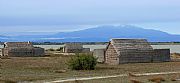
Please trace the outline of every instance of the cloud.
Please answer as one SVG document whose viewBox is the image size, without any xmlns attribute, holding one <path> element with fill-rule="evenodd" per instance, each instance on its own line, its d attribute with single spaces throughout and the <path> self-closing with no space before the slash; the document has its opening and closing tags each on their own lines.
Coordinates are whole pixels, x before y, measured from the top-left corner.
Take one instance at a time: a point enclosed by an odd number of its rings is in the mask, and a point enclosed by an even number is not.
<svg viewBox="0 0 180 83">
<path fill-rule="evenodd" d="M 44 29 L 48 29 L 44 31 L 47 31 L 52 30 L 46 27 L 56 26 L 59 28 L 53 27 L 51 27 L 55 30 L 67 30 L 72 29 L 74 30 L 78 27 L 74 27 L 72 26 L 83 25 L 90 25 L 111 24 L 134 24 L 139 23 L 172 22 L 176 22 L 180 21 L 180 1 L 178 0 L 0 0 L 0 28 L 9 27 L 11 27 L 15 29 L 10 31 L 18 30 L 16 29 L 23 31 L 36 31 L 34 30 L 43 31 Z M 70 25 L 68 29 L 68 27 L 61 27 L 66 25 Z"/>
</svg>

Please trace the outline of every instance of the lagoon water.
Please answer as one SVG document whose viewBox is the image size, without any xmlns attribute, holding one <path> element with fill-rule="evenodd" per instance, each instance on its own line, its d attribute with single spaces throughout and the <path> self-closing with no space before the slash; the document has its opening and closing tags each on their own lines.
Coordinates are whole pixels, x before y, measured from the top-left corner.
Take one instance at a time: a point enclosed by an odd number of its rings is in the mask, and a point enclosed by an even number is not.
<svg viewBox="0 0 180 83">
<path fill-rule="evenodd" d="M 170 49 L 171 51 L 171 53 L 176 53 L 174 52 L 179 53 L 180 53 L 180 45 L 153 45 L 151 46 L 155 49 Z M 106 48 L 106 45 L 85 45 L 82 47 L 86 48 L 90 48 L 91 50 L 91 51 L 95 49 L 101 49 Z M 33 46 L 40 47 L 47 49 L 48 49 L 52 48 L 55 49 L 65 46 L 63 45 L 35 45 Z M 0 48 L 3 48 L 3 45 L 0 45 Z"/>
</svg>

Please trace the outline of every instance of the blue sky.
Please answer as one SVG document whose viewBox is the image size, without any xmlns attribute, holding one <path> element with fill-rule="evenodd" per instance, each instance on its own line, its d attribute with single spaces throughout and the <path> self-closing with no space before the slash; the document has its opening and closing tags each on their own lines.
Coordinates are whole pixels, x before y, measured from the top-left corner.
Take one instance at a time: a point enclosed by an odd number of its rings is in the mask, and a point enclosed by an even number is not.
<svg viewBox="0 0 180 83">
<path fill-rule="evenodd" d="M 143 27 L 144 28 L 160 30 L 174 34 L 180 34 L 180 0 L 0 0 L 0 32 L 51 32 L 70 31 L 89 28 L 94 26 L 101 25 L 107 25 L 129 24 Z"/>
</svg>

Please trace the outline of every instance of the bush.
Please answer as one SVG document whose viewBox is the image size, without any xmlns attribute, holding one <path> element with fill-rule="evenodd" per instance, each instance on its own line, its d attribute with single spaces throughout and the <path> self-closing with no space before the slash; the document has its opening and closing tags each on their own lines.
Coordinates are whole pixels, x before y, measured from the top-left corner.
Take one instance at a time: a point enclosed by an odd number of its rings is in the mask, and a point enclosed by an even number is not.
<svg viewBox="0 0 180 83">
<path fill-rule="evenodd" d="M 70 63 L 68 64 L 70 69 L 75 70 L 94 70 L 97 63 L 97 59 L 91 55 L 89 54 L 75 54 L 77 55 L 73 58 L 70 58 L 72 59 L 68 62 Z"/>
</svg>

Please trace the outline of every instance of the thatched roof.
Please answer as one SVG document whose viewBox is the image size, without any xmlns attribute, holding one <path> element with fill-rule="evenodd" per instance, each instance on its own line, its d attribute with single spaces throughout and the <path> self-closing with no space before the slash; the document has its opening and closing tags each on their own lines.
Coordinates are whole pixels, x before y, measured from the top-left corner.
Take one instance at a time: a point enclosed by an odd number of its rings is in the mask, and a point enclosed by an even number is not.
<svg viewBox="0 0 180 83">
<path fill-rule="evenodd" d="M 5 47 L 23 47 L 24 48 L 29 47 L 33 47 L 33 44 L 29 42 L 6 42 L 4 43 Z"/>
<path fill-rule="evenodd" d="M 79 43 L 66 43 L 65 45 L 66 49 L 83 49 L 83 45 Z"/>
<path fill-rule="evenodd" d="M 112 44 L 118 54 L 120 54 L 122 52 L 126 52 L 141 51 L 146 51 L 153 50 L 152 46 L 150 45 L 146 39 L 111 39 L 110 43 Z"/>
</svg>

